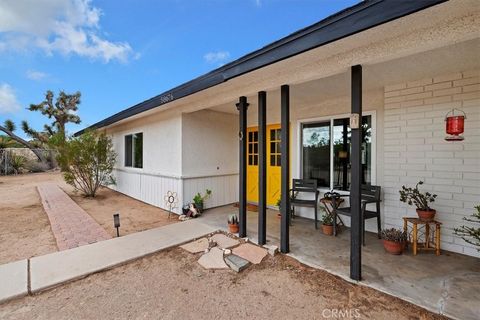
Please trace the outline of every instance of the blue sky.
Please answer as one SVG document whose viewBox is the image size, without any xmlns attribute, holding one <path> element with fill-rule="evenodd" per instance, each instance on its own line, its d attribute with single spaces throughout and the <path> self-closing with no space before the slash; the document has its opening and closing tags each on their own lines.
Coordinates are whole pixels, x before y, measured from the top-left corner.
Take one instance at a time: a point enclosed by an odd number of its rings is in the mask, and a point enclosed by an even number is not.
<svg viewBox="0 0 480 320">
<path fill-rule="evenodd" d="M 1 0 L 0 5 L 0 123 L 9 118 L 15 121 L 28 120 L 36 129 L 41 129 L 46 119 L 40 115 L 24 110 L 31 103 L 42 102 L 46 90 L 72 92 L 79 91 L 83 94 L 79 112 L 83 124 L 68 127 L 71 133 L 115 113 L 207 72 L 338 11 L 359 2 L 355 0 L 287 0 L 124 0 L 120 1 L 96 0 Z"/>
</svg>

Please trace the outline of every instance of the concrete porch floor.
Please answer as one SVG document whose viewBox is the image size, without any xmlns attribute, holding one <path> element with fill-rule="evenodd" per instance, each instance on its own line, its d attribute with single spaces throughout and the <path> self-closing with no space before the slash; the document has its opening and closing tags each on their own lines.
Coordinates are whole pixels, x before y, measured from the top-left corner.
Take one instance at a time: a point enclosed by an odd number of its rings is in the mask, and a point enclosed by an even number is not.
<svg viewBox="0 0 480 320">
<path fill-rule="evenodd" d="M 381 242 L 377 238 L 376 234 L 367 232 L 366 243 L 362 251 L 362 273 L 363 279 L 360 283 L 423 307 L 433 312 L 457 319 L 477 319 L 480 314 L 480 259 L 443 251 L 441 256 L 436 256 L 432 253 L 423 253 L 413 256 L 410 251 L 400 256 L 394 256 L 385 253 Z M 350 233 L 348 229 L 344 229 L 337 237 L 323 235 L 320 228 L 316 231 L 313 220 L 302 218 L 295 218 L 290 229 L 290 255 L 301 262 L 313 267 L 325 270 L 350 281 L 349 275 Z M 238 213 L 238 209 L 231 205 L 207 210 L 201 218 L 201 222 L 223 230 L 227 231 L 227 219 L 230 214 Z M 267 244 L 279 245 L 280 237 L 280 220 L 277 216 L 277 211 L 268 210 L 267 217 Z M 257 212 L 248 212 L 247 219 L 247 235 L 253 242 L 257 242 Z"/>
</svg>

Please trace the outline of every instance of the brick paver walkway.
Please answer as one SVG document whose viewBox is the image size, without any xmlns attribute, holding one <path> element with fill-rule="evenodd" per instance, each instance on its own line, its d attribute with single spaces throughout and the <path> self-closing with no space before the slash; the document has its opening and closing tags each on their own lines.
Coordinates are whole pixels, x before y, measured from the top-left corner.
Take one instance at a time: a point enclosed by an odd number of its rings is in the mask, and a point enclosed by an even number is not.
<svg viewBox="0 0 480 320">
<path fill-rule="evenodd" d="M 52 230 L 56 239 L 57 245 L 59 250 L 64 250 L 112 238 L 92 217 L 79 206 L 64 192 L 56 184 L 44 184 L 37 186 L 37 188 L 41 198 L 43 206 L 49 218 Z"/>
</svg>

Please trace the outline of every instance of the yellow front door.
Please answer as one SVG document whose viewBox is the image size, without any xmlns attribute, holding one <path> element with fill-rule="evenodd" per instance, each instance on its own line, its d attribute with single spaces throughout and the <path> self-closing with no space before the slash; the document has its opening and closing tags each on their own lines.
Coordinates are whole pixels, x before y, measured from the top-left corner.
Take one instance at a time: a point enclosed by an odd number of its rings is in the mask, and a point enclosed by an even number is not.
<svg viewBox="0 0 480 320">
<path fill-rule="evenodd" d="M 276 205 L 278 200 L 280 197 L 281 175 L 280 125 L 278 124 L 267 126 L 267 205 Z M 259 161 L 258 148 L 258 127 L 252 127 L 247 129 L 247 198 L 248 202 L 258 203 L 258 165 Z"/>
<path fill-rule="evenodd" d="M 281 138 L 280 125 L 279 124 L 275 125 L 271 125 L 267 127 L 267 205 L 277 205 L 278 200 L 280 199 L 281 181 Z"/>
<path fill-rule="evenodd" d="M 253 202 L 258 203 L 258 163 L 259 159 L 258 150 L 258 127 L 252 127 L 247 129 L 247 202 Z"/>
</svg>

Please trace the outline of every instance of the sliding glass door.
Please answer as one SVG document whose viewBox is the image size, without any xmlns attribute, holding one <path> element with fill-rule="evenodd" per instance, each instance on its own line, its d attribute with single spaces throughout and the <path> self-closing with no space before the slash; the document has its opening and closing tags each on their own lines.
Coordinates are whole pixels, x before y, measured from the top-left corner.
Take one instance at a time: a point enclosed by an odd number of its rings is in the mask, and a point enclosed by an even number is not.
<svg viewBox="0 0 480 320">
<path fill-rule="evenodd" d="M 319 187 L 347 191 L 350 189 L 351 174 L 350 170 L 351 168 L 350 158 L 351 150 L 351 131 L 349 125 L 349 118 L 334 118 L 326 120 L 302 125 L 302 173 L 304 179 L 316 179 L 318 183 Z M 361 160 L 362 166 L 361 175 L 361 180 L 363 184 L 372 184 L 372 116 L 368 115 L 362 118 L 362 150 Z"/>
</svg>

